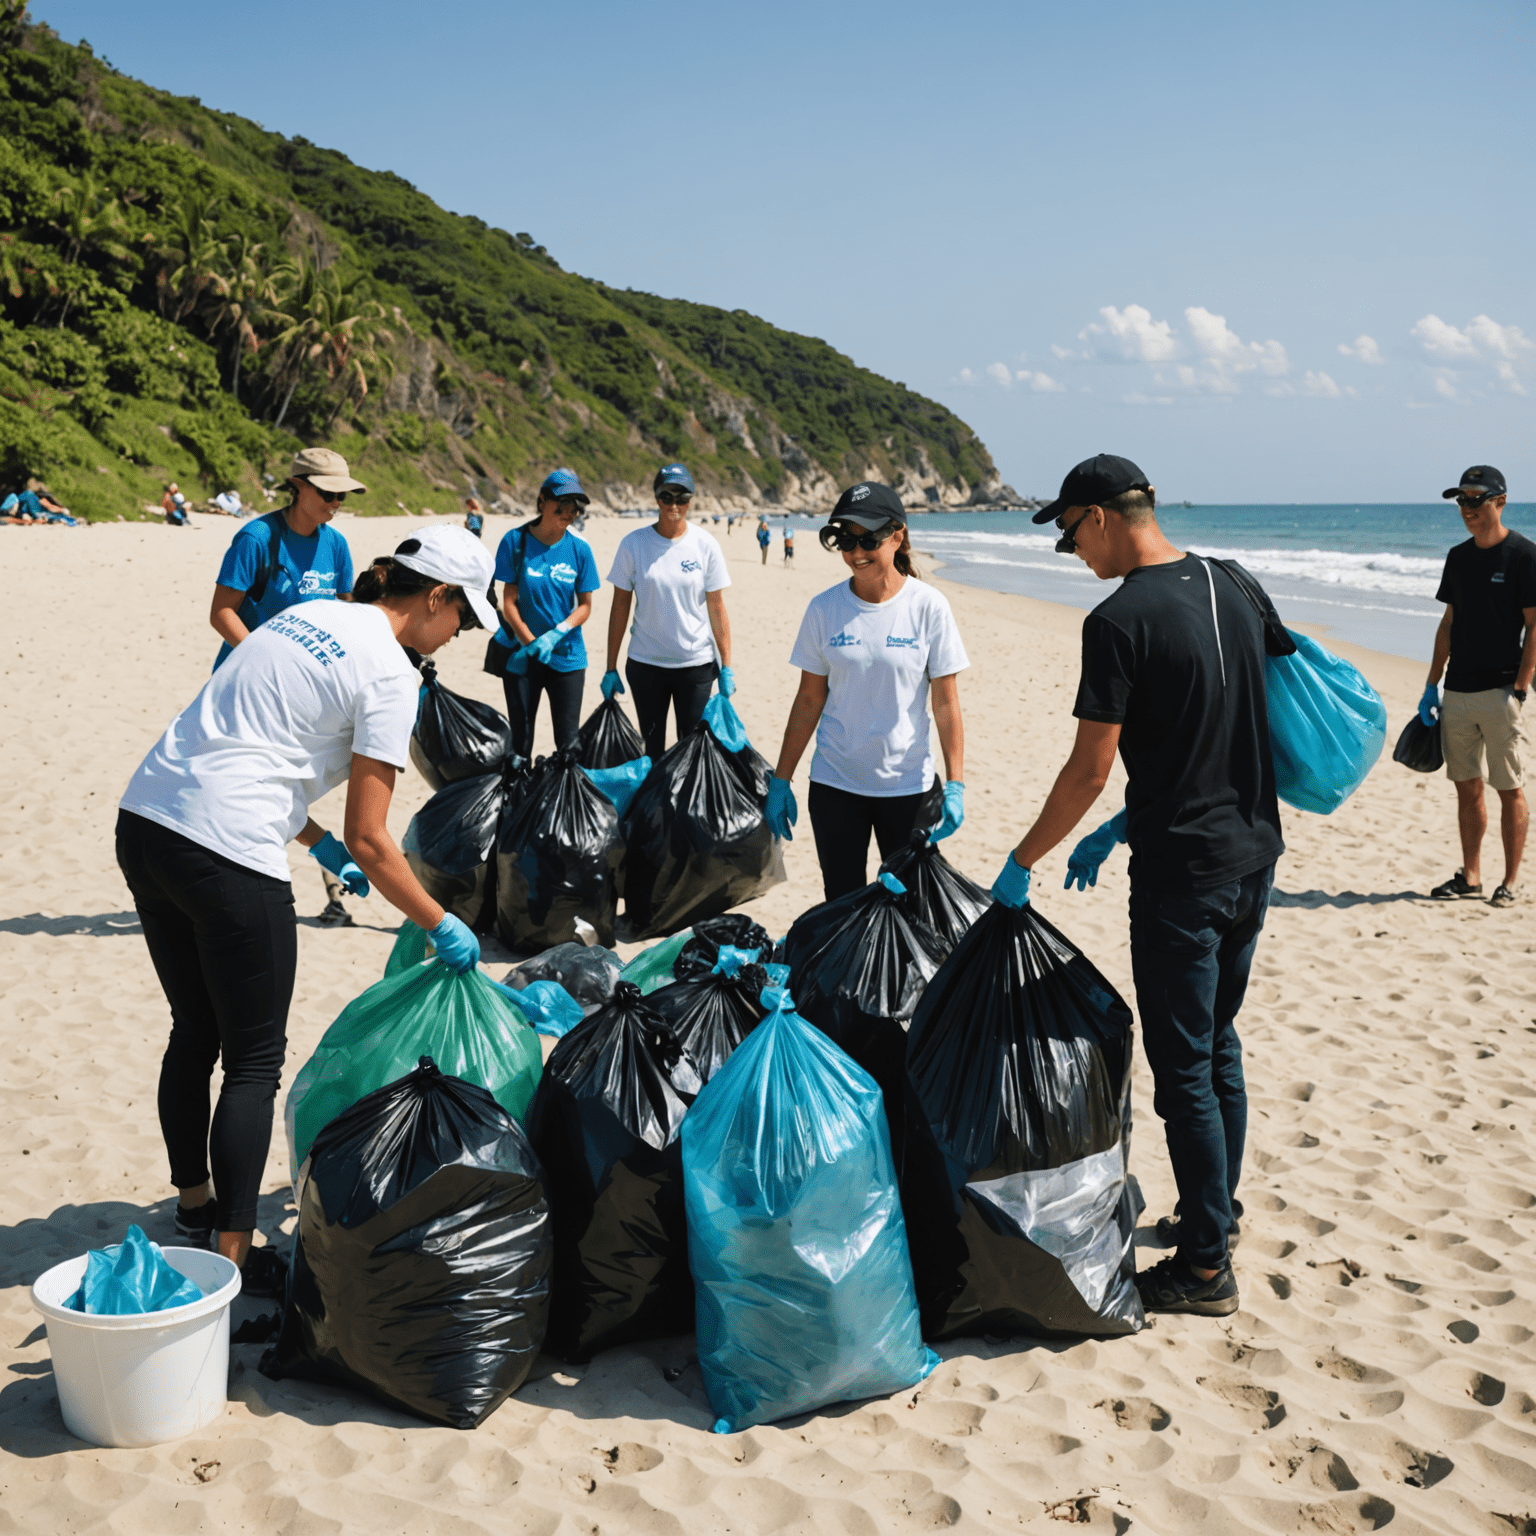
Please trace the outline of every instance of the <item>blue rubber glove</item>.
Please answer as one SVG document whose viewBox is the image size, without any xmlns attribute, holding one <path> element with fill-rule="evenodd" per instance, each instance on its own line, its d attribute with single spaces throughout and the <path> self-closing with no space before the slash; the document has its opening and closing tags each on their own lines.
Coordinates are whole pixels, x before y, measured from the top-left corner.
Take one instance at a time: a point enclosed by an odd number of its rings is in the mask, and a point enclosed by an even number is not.
<svg viewBox="0 0 1536 1536">
<path fill-rule="evenodd" d="M 619 673 L 615 670 L 608 670 L 603 676 L 600 683 L 600 690 L 605 700 L 611 699 L 617 694 L 624 694 L 626 690 Z"/>
<path fill-rule="evenodd" d="M 1018 864 L 1011 852 L 1004 867 L 991 888 L 991 895 L 999 904 L 1018 909 L 1027 904 L 1031 872 Z"/>
<path fill-rule="evenodd" d="M 1425 727 L 1433 727 L 1439 723 L 1439 715 L 1441 704 L 1439 685 L 1431 683 L 1427 685 L 1418 707 L 1418 714 Z"/>
<path fill-rule="evenodd" d="M 446 913 L 440 923 L 429 931 L 437 956 L 456 971 L 463 972 L 470 970 L 478 963 L 480 956 L 480 945 L 476 936 L 464 922 L 450 913 Z"/>
<path fill-rule="evenodd" d="M 953 834 L 964 822 L 964 785 L 962 781 L 947 781 L 944 787 L 942 816 L 938 824 L 929 831 L 929 842 L 935 843 Z"/>
<path fill-rule="evenodd" d="M 1123 809 L 1079 842 L 1069 857 L 1067 874 L 1064 889 L 1071 889 L 1075 881 L 1080 891 L 1095 885 L 1100 866 L 1118 843 L 1126 841 L 1127 811 Z"/>
<path fill-rule="evenodd" d="M 770 780 L 766 804 L 765 817 L 772 833 L 781 839 L 787 841 L 792 840 L 791 828 L 798 819 L 798 809 L 790 782 L 776 776 Z"/>
<path fill-rule="evenodd" d="M 736 691 L 736 685 L 733 670 L 727 666 L 720 666 L 718 677 L 718 690 L 721 696 L 729 699 Z"/>
<path fill-rule="evenodd" d="M 327 831 L 309 852 L 324 868 L 341 879 L 348 894 L 366 897 L 370 892 L 370 883 L 361 869 L 352 859 L 345 846 Z"/>
<path fill-rule="evenodd" d="M 547 664 L 554 649 L 564 637 L 564 632 L 552 628 L 539 635 L 532 641 L 522 647 L 520 652 L 525 658 Z"/>
</svg>

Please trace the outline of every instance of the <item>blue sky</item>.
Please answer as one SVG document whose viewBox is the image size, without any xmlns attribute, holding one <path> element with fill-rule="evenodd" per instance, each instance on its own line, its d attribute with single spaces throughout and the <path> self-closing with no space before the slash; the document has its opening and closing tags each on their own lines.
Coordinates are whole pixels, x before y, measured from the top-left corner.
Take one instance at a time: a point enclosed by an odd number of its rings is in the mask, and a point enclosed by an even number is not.
<svg viewBox="0 0 1536 1536">
<path fill-rule="evenodd" d="M 1019 491 L 1051 491 L 1073 461 L 1102 450 L 1135 457 L 1166 497 L 1207 501 L 1429 500 L 1472 461 L 1498 464 L 1517 499 L 1536 499 L 1536 322 L 1530 273 L 1532 128 L 1521 90 L 1536 64 L 1536 8 L 1526 0 L 1350 0 L 1286 5 L 1059 3 L 691 3 L 548 5 L 420 0 L 266 0 L 258 7 L 180 0 L 34 0 L 31 12 L 71 41 L 84 37 L 120 70 L 402 174 L 445 206 L 536 237 L 568 268 L 619 285 L 749 310 L 783 327 L 823 337 L 859 362 L 947 403 L 976 428 Z"/>
</svg>

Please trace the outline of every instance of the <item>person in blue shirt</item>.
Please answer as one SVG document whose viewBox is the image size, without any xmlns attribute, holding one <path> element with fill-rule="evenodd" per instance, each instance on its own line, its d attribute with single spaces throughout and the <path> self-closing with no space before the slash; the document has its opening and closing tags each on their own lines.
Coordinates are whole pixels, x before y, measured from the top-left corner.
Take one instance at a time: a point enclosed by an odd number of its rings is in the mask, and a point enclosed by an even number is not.
<svg viewBox="0 0 1536 1536">
<path fill-rule="evenodd" d="M 503 681 L 514 752 L 531 757 L 539 696 L 547 694 L 556 749 L 574 741 L 579 729 L 587 655 L 581 628 L 591 614 L 592 596 L 601 586 L 590 544 L 570 530 L 590 500 L 573 471 L 559 467 L 548 476 L 538 492 L 538 519 L 507 532 L 498 546 L 494 574 L 503 583 L 501 643 L 513 651 Z"/>
<path fill-rule="evenodd" d="M 223 642 L 214 663 L 214 672 L 253 630 L 288 608 L 313 600 L 343 598 L 352 592 L 354 574 L 349 546 L 329 524 L 348 493 L 363 493 L 367 487 L 350 476 L 345 458 L 331 449 L 307 448 L 293 458 L 288 482 L 295 500 L 287 507 L 246 523 L 235 535 L 220 566 L 210 613 L 210 623 Z M 328 900 L 318 919 L 325 926 L 350 926 L 353 920 L 340 899 L 353 888 L 335 872 L 321 866 Z"/>
</svg>

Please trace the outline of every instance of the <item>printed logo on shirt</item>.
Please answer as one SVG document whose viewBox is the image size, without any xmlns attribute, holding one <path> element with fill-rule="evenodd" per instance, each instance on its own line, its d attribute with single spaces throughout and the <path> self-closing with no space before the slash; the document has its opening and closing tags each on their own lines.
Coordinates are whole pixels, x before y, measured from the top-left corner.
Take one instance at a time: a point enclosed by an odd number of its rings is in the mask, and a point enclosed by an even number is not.
<svg viewBox="0 0 1536 1536">
<path fill-rule="evenodd" d="M 1501 570 L 1491 574 L 1490 581 L 1496 583 L 1503 583 L 1505 579 L 1505 573 Z"/>
<path fill-rule="evenodd" d="M 334 659 L 346 656 L 344 648 L 324 629 L 295 614 L 268 621 L 267 627 L 272 633 L 292 639 L 312 655 L 323 666 L 330 667 Z"/>
<path fill-rule="evenodd" d="M 830 648 L 842 648 L 862 645 L 862 641 L 858 637 L 844 632 L 840 632 L 829 639 L 827 643 Z"/>
<path fill-rule="evenodd" d="M 542 568 L 530 566 L 526 568 L 528 576 L 532 578 L 544 577 L 558 584 L 567 585 L 574 585 L 577 573 L 573 566 L 562 561 L 550 564 Z"/>
<path fill-rule="evenodd" d="M 298 590 L 300 597 L 327 596 L 335 596 L 337 575 L 335 571 L 319 571 L 311 569 L 303 574 Z"/>
<path fill-rule="evenodd" d="M 701 570 L 701 562 L 694 560 L 688 560 L 686 559 L 680 562 L 680 567 L 683 572 L 695 572 Z"/>
<path fill-rule="evenodd" d="M 918 646 L 918 639 L 914 636 L 909 637 L 888 635 L 886 639 L 886 647 L 891 647 L 915 650 Z"/>
</svg>

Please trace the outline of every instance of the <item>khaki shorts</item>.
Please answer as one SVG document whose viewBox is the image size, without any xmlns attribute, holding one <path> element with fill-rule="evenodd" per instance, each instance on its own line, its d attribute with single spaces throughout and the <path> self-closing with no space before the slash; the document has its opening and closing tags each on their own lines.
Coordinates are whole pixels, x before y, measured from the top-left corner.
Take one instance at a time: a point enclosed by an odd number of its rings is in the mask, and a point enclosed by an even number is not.
<svg viewBox="0 0 1536 1536">
<path fill-rule="evenodd" d="M 1523 756 L 1525 741 L 1522 706 L 1507 687 L 1474 692 L 1445 691 L 1441 709 L 1442 742 L 1447 777 L 1457 782 L 1483 778 L 1497 791 L 1510 791 L 1524 787 Z"/>
</svg>

